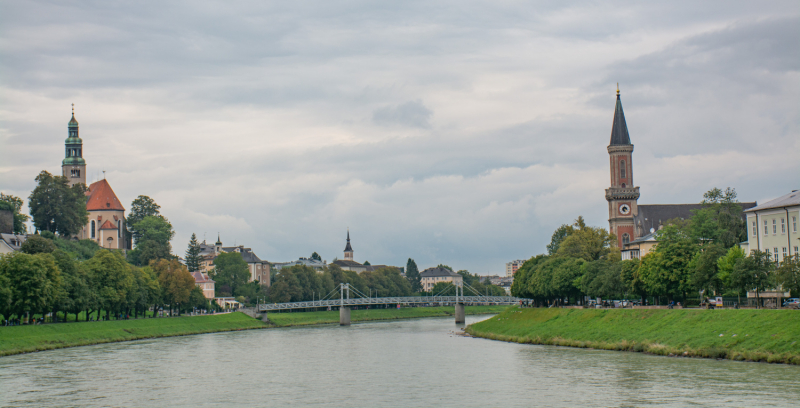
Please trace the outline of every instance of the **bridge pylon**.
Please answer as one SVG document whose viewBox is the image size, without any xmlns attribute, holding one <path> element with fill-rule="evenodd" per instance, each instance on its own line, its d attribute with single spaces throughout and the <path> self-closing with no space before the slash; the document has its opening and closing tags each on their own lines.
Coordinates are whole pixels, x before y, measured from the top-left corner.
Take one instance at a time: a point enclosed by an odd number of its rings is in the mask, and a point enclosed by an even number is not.
<svg viewBox="0 0 800 408">
<path fill-rule="evenodd" d="M 455 313 L 455 324 L 465 323 L 465 307 L 463 301 L 464 294 L 463 281 L 455 283 L 456 288 L 456 292 Z M 460 297 L 459 294 L 459 288 L 460 290 Z"/>
<path fill-rule="evenodd" d="M 351 311 L 349 306 L 345 306 L 345 292 L 347 292 L 347 299 L 350 300 L 350 288 L 349 283 L 340 283 L 340 309 L 339 307 L 340 314 L 340 326 L 349 326 L 351 323 Z"/>
</svg>

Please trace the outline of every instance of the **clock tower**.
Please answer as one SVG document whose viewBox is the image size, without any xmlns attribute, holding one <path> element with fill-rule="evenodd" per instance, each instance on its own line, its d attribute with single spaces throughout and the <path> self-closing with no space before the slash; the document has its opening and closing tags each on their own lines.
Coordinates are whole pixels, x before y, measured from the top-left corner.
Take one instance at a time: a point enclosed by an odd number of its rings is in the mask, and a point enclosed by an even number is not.
<svg viewBox="0 0 800 408">
<path fill-rule="evenodd" d="M 638 210 L 637 201 L 640 195 L 639 188 L 634 186 L 632 170 L 632 153 L 635 146 L 631 144 L 618 89 L 617 88 L 616 104 L 612 128 L 610 143 L 607 149 L 610 157 L 610 188 L 605 190 L 605 196 L 609 205 L 609 232 L 616 235 L 618 245 L 621 249 L 624 244 L 636 239 L 635 232 L 634 217 Z"/>
</svg>

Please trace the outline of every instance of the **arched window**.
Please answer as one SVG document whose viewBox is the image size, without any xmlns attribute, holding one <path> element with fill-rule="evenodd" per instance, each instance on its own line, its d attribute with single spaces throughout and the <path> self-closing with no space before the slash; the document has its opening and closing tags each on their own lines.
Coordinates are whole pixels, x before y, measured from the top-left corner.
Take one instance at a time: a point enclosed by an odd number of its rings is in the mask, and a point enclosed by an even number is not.
<svg viewBox="0 0 800 408">
<path fill-rule="evenodd" d="M 91 238 L 96 238 L 96 234 L 95 229 L 96 229 L 95 227 L 96 225 L 94 220 L 92 220 L 91 223 Z"/>
<path fill-rule="evenodd" d="M 119 220 L 117 221 L 118 227 L 118 238 L 122 237 L 121 236 L 121 221 Z"/>
<path fill-rule="evenodd" d="M 620 163 L 620 178 L 626 178 L 626 162 L 623 160 L 621 160 Z"/>
<path fill-rule="evenodd" d="M 628 233 L 624 233 L 622 236 L 622 241 L 623 245 L 629 243 L 630 241 L 630 237 Z"/>
</svg>

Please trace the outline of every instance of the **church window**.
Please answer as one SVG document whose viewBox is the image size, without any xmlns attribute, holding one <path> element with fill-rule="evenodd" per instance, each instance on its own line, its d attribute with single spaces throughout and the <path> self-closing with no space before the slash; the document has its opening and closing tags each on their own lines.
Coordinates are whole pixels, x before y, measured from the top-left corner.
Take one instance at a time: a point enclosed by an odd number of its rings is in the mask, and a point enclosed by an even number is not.
<svg viewBox="0 0 800 408">
<path fill-rule="evenodd" d="M 626 178 L 626 163 L 623 159 L 621 162 L 620 160 L 620 177 L 622 178 Z"/>
<path fill-rule="evenodd" d="M 95 226 L 96 225 L 94 220 L 92 220 L 91 223 L 91 238 L 95 238 L 96 237 Z"/>
<path fill-rule="evenodd" d="M 622 236 L 622 240 L 623 244 L 626 244 L 630 242 L 630 237 L 628 233 L 624 233 Z"/>
<path fill-rule="evenodd" d="M 118 226 L 117 224 L 118 234 L 118 238 L 121 237 L 121 222 L 119 219 L 117 222 Z"/>
</svg>

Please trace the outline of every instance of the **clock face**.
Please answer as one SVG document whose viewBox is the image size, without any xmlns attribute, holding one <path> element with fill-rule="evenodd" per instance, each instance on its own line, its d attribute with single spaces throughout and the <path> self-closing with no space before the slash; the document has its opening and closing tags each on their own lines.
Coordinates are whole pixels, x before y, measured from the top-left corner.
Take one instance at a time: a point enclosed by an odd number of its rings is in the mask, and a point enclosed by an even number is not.
<svg viewBox="0 0 800 408">
<path fill-rule="evenodd" d="M 630 209 L 629 205 L 625 204 L 621 204 L 619 208 L 619 212 L 624 215 L 626 215 L 630 213 Z"/>
</svg>

